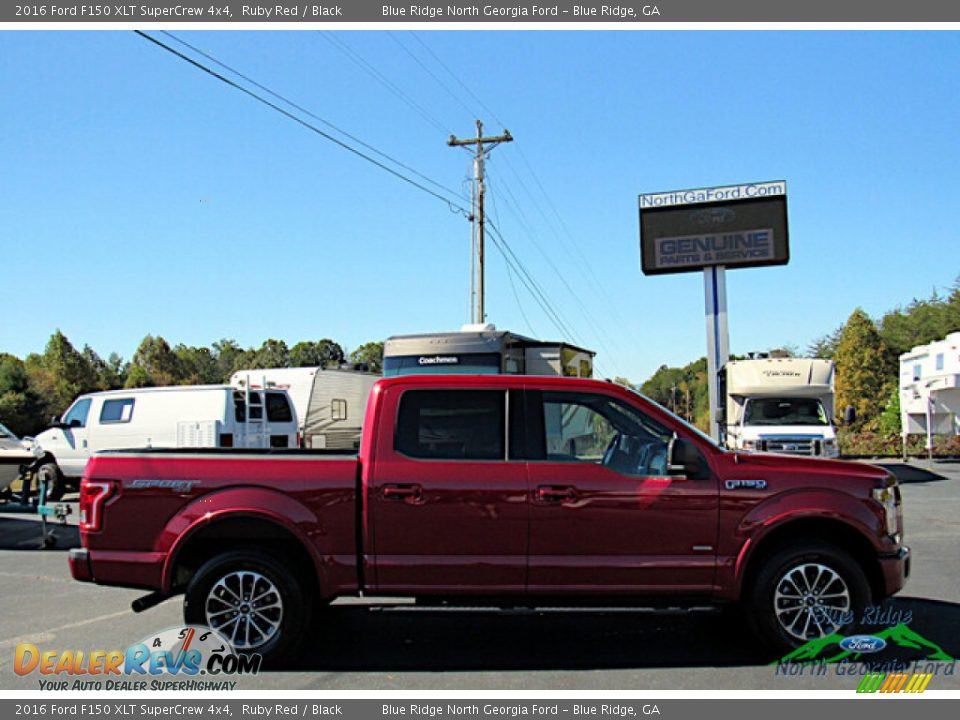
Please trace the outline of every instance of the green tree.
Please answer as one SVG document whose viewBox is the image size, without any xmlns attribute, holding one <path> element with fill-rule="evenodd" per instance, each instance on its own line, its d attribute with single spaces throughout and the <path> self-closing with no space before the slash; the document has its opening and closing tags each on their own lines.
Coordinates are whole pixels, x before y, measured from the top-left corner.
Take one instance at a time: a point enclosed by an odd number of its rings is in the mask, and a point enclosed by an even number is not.
<svg viewBox="0 0 960 720">
<path fill-rule="evenodd" d="M 889 436 L 900 434 L 902 429 L 900 396 L 899 389 L 896 385 L 891 390 L 886 404 L 880 416 L 878 424 L 878 429 L 881 434 Z"/>
<path fill-rule="evenodd" d="M 217 367 L 217 382 L 222 383 L 226 382 L 235 370 L 253 366 L 246 362 L 247 354 L 253 355 L 251 351 L 246 351 L 234 340 L 224 338 L 212 344 L 213 354 Z"/>
<path fill-rule="evenodd" d="M 833 359 L 835 355 L 844 327 L 840 326 L 830 333 L 826 335 L 821 336 L 813 341 L 807 350 L 808 357 L 814 358 Z"/>
<path fill-rule="evenodd" d="M 328 367 L 338 367 L 345 359 L 345 354 L 342 346 L 330 339 L 326 338 L 318 341 L 305 341 L 297 343 L 290 351 L 289 362 L 289 367 L 311 367 L 315 366 Z"/>
<path fill-rule="evenodd" d="M 97 390 L 109 390 L 123 387 L 125 370 L 123 361 L 117 353 L 112 353 L 108 361 L 103 360 L 89 345 L 85 345 L 82 352 L 83 355 L 95 373 Z"/>
<path fill-rule="evenodd" d="M 290 356 L 290 352 L 285 342 L 281 340 L 267 339 L 262 345 L 254 354 L 252 360 L 252 368 L 284 368 L 289 366 Z"/>
<path fill-rule="evenodd" d="M 50 338 L 42 355 L 32 354 L 25 360 L 25 367 L 29 378 L 30 384 L 42 399 L 45 413 L 54 414 L 61 414 L 78 395 L 98 389 L 98 380 L 96 370 L 82 353 L 78 352 L 62 332 L 58 329 Z"/>
<path fill-rule="evenodd" d="M 0 353 L 0 421 L 19 435 L 33 435 L 42 430 L 44 426 L 44 405 L 42 399 L 30 385 L 29 377 L 23 362 L 18 358 L 10 354 Z"/>
<path fill-rule="evenodd" d="M 706 358 L 701 358 L 681 368 L 671 368 L 663 364 L 651 378 L 642 385 L 640 390 L 643 394 L 680 415 L 687 418 L 699 428 L 706 431 L 709 427 L 709 391 L 708 387 Z"/>
<path fill-rule="evenodd" d="M 836 404 L 839 414 L 844 413 L 847 407 L 854 407 L 857 416 L 853 430 L 875 430 L 891 388 L 896 382 L 896 373 L 891 363 L 891 356 L 874 323 L 860 307 L 850 315 L 841 335 L 834 360 L 836 365 Z"/>
<path fill-rule="evenodd" d="M 174 353 L 179 360 L 183 382 L 190 384 L 218 384 L 224 381 L 217 358 L 211 348 L 205 347 L 195 347 L 178 344 L 174 349 Z"/>
<path fill-rule="evenodd" d="M 185 378 L 182 364 L 166 340 L 159 336 L 155 337 L 147 335 L 134 354 L 126 382 L 126 387 L 159 386 L 175 385 L 182 383 Z"/>
<path fill-rule="evenodd" d="M 380 341 L 375 341 L 362 344 L 350 353 L 349 361 L 353 363 L 361 363 L 366 364 L 371 372 L 380 373 L 383 371 L 383 363 L 384 343 Z"/>
</svg>

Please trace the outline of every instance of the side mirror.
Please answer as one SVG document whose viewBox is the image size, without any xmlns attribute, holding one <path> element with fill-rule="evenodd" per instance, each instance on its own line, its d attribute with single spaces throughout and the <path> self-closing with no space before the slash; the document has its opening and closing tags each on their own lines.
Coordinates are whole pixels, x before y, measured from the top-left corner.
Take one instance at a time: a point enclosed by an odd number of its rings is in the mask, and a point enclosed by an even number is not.
<svg viewBox="0 0 960 720">
<path fill-rule="evenodd" d="M 847 406 L 844 413 L 844 425 L 848 426 L 852 425 L 856 423 L 856 410 L 854 406 Z"/>
<path fill-rule="evenodd" d="M 688 440 L 674 436 L 668 446 L 668 473 L 674 475 L 682 475 L 692 478 L 698 478 L 702 476 L 705 466 L 702 456 L 694 444 Z"/>
</svg>

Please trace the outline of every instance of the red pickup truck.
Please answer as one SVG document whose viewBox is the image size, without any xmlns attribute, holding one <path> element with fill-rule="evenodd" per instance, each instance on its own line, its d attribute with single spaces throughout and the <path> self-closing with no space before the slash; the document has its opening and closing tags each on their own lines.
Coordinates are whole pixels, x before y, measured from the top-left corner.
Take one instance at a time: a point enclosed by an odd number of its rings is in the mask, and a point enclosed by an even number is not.
<svg viewBox="0 0 960 720">
<path fill-rule="evenodd" d="M 153 590 L 134 610 L 183 592 L 185 620 L 218 629 L 240 650 L 274 657 L 294 652 L 315 609 L 340 596 L 410 596 L 424 602 L 480 602 L 492 606 L 563 604 L 691 605 L 740 603 L 751 626 L 768 642 L 781 649 L 848 627 L 866 605 L 900 591 L 909 573 L 909 550 L 902 544 L 900 493 L 893 475 L 865 464 L 727 451 L 657 404 L 615 383 L 568 378 L 432 375 L 379 380 L 370 395 L 359 452 L 231 449 L 114 451 L 94 457 L 81 484 L 81 547 L 70 552 L 70 571 L 77 580 Z"/>
</svg>

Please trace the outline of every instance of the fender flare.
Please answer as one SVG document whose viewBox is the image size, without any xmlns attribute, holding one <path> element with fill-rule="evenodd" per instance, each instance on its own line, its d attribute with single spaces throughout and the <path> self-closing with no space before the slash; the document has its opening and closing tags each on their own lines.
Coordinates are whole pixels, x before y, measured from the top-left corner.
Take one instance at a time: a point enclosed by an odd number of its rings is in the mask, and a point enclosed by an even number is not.
<svg viewBox="0 0 960 720">
<path fill-rule="evenodd" d="M 861 499 L 840 491 L 822 488 L 798 490 L 773 497 L 757 505 L 742 520 L 735 530 L 735 535 L 745 538 L 737 554 L 732 573 L 737 593 L 739 597 L 746 573 L 757 553 L 771 535 L 792 525 L 812 521 L 828 522 L 854 533 L 877 553 L 882 552 L 877 542 L 878 532 L 882 532 L 881 519 L 871 511 Z"/>
<path fill-rule="evenodd" d="M 325 586 L 324 556 L 321 549 L 307 539 L 311 536 L 317 536 L 322 524 L 321 519 L 304 505 L 285 494 L 268 488 L 244 486 L 225 488 L 197 497 L 169 520 L 159 535 L 158 545 L 155 549 L 165 554 L 161 580 L 161 593 L 172 594 L 173 574 L 180 553 L 196 533 L 220 521 L 241 517 L 255 518 L 271 522 L 289 533 L 303 546 L 313 563 L 317 579 L 321 588 Z"/>
</svg>

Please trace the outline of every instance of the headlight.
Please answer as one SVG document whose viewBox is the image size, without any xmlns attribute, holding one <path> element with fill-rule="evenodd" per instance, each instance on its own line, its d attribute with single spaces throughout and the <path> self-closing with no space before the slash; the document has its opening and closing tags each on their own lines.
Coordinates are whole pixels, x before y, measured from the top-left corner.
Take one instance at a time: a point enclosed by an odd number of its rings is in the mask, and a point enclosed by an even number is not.
<svg viewBox="0 0 960 720">
<path fill-rule="evenodd" d="M 743 448 L 746 450 L 757 450 L 759 441 L 753 440 L 743 440 Z"/>
<path fill-rule="evenodd" d="M 899 491 L 895 478 L 889 477 L 884 488 L 877 488 L 872 491 L 872 495 L 874 500 L 882 505 L 885 513 L 886 527 L 887 533 L 892 536 L 896 535 L 899 530 L 897 516 L 897 507 L 900 501 Z"/>
</svg>

